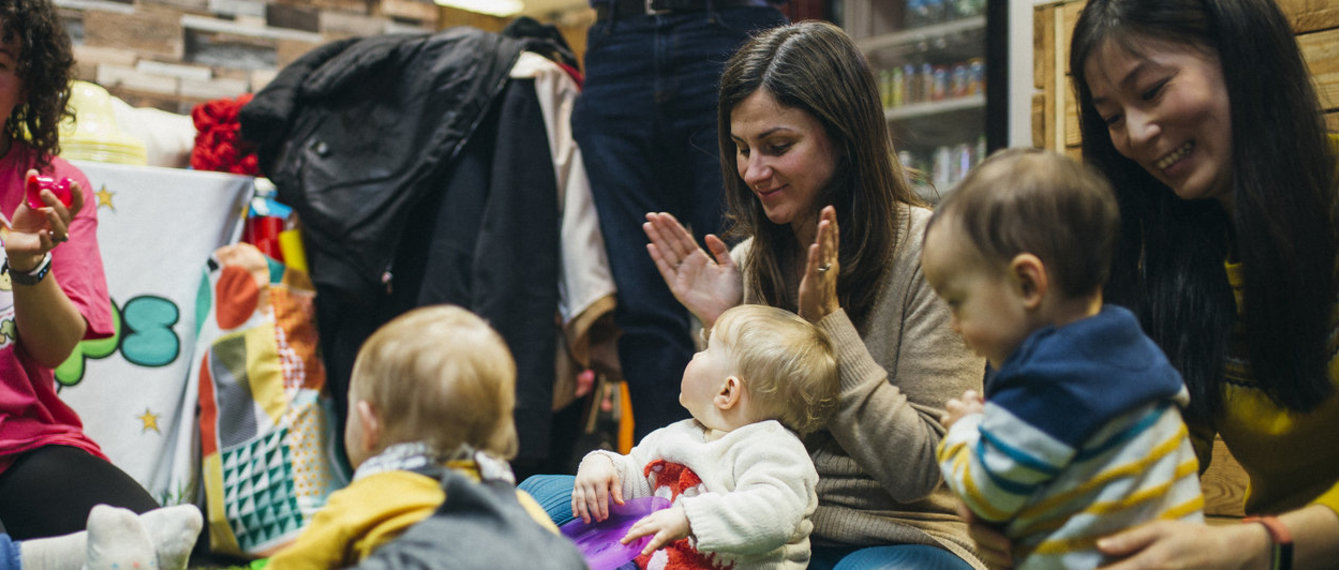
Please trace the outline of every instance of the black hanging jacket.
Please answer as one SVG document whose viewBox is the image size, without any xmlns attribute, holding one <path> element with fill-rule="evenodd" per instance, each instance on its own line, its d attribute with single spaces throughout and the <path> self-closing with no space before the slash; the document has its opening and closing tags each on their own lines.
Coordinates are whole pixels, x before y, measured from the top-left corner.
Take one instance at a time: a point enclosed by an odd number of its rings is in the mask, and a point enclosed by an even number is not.
<svg viewBox="0 0 1339 570">
<path fill-rule="evenodd" d="M 511 38 L 462 26 L 429 35 L 390 35 L 342 40 L 317 48 L 284 68 L 240 113 L 241 137 L 258 145 L 261 170 L 276 184 L 279 201 L 294 207 L 300 219 L 311 275 L 317 290 L 318 329 L 328 377 L 340 418 L 347 417 L 346 389 L 356 351 L 378 326 L 415 306 L 452 302 L 478 313 L 504 336 L 518 363 L 517 416 L 522 460 L 546 455 L 556 344 L 559 220 L 555 177 L 533 83 L 507 77 L 522 50 L 552 51 L 547 42 Z"/>
</svg>

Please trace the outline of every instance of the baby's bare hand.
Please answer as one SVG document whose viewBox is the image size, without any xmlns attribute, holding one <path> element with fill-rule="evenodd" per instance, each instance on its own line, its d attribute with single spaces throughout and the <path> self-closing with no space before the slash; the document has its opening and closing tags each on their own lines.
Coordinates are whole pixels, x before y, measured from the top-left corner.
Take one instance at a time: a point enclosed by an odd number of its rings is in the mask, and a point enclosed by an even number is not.
<svg viewBox="0 0 1339 570">
<path fill-rule="evenodd" d="M 677 540 L 691 535 L 691 526 L 682 505 L 677 502 L 669 508 L 657 511 L 641 519 L 631 527 L 620 543 L 627 544 L 638 538 L 648 535 L 654 535 L 652 539 L 642 550 L 641 555 L 647 555 Z"/>
<path fill-rule="evenodd" d="M 624 504 L 621 481 L 611 459 L 604 457 L 588 457 L 579 466 L 572 495 L 571 507 L 574 515 L 589 523 L 593 520 L 602 521 L 608 518 L 610 500 L 619 505 Z"/>
<path fill-rule="evenodd" d="M 946 412 L 940 416 L 941 423 L 948 428 L 965 416 L 977 413 L 982 413 L 984 409 L 984 402 L 980 395 L 974 390 L 968 390 L 959 398 L 950 399 L 945 406 Z"/>
</svg>

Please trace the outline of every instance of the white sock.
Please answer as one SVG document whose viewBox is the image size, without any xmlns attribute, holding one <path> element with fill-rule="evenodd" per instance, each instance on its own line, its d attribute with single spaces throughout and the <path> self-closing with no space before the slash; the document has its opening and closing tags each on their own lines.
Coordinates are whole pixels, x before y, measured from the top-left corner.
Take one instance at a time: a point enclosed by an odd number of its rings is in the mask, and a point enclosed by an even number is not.
<svg viewBox="0 0 1339 570">
<path fill-rule="evenodd" d="M 82 568 L 86 554 L 86 532 L 82 531 L 60 536 L 18 541 L 23 570 L 78 570 Z"/>
<path fill-rule="evenodd" d="M 84 568 L 88 570 L 157 570 L 158 564 L 153 544 L 140 518 L 130 510 L 100 504 L 95 506 L 90 512 L 87 524 L 87 551 Z"/>
<path fill-rule="evenodd" d="M 193 546 L 199 535 L 203 522 L 199 509 L 193 505 L 179 505 L 152 510 L 138 516 L 148 535 L 156 553 L 157 564 L 160 570 L 180 570 L 186 568 Z M 83 568 L 88 551 L 88 531 L 82 531 L 65 535 L 19 541 L 20 555 L 24 570 L 79 570 Z"/>
<path fill-rule="evenodd" d="M 181 570 L 186 569 L 190 554 L 199 536 L 203 523 L 203 518 L 199 509 L 190 503 L 157 509 L 141 514 L 139 518 L 150 537 L 155 550 L 159 570 Z"/>
</svg>

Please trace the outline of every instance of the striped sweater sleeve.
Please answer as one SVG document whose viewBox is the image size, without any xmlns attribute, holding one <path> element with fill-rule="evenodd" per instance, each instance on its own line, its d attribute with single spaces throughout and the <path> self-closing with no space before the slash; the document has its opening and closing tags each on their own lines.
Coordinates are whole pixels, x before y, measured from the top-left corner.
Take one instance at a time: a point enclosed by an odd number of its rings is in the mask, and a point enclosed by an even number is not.
<svg viewBox="0 0 1339 570">
<path fill-rule="evenodd" d="M 955 423 L 938 447 L 938 459 L 946 483 L 982 519 L 993 522 L 1001 522 L 1013 518 L 1040 486 L 1052 480 L 1074 457 L 1076 450 L 1017 418 L 1005 408 L 986 402 L 984 413 L 965 416 Z"/>
</svg>

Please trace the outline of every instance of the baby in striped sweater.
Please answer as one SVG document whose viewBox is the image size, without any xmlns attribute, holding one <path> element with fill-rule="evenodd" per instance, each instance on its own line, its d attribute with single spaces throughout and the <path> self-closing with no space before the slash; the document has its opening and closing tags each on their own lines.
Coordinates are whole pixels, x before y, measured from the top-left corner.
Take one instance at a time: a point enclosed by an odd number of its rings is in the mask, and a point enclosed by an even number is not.
<svg viewBox="0 0 1339 570">
<path fill-rule="evenodd" d="M 951 308 L 954 328 L 990 365 L 983 398 L 972 390 L 948 402 L 941 422 L 949 429 L 937 451 L 944 479 L 978 519 L 995 524 L 1012 541 L 1014 564 L 1020 568 L 1093 568 L 1105 562 L 1095 546 L 1096 539 L 1152 519 L 1203 520 L 1197 460 L 1179 411 L 1189 398 L 1180 376 L 1128 310 L 1101 302 L 1119 223 L 1118 207 L 1106 180 L 1076 162 L 1050 151 L 1016 149 L 999 152 L 973 171 L 939 207 L 927 228 L 922 261 L 926 279 Z"/>
</svg>

